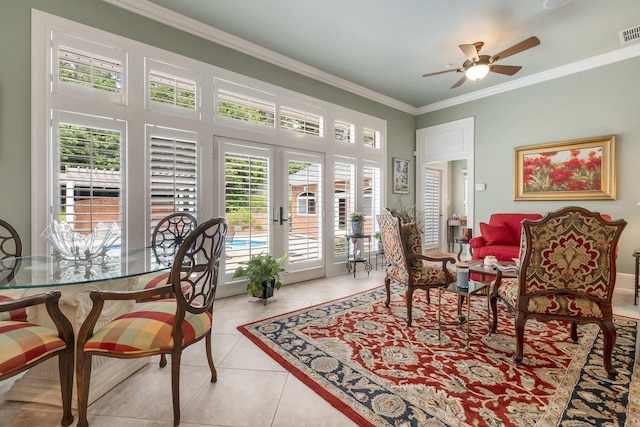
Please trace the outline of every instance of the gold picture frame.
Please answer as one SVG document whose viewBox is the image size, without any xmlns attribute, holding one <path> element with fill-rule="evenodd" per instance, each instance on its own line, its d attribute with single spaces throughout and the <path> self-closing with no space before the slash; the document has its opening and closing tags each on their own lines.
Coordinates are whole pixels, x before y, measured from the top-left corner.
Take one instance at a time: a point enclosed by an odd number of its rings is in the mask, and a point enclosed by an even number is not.
<svg viewBox="0 0 640 427">
<path fill-rule="evenodd" d="M 515 161 L 514 200 L 616 200 L 616 184 L 615 135 L 543 144 L 514 148 Z"/>
</svg>

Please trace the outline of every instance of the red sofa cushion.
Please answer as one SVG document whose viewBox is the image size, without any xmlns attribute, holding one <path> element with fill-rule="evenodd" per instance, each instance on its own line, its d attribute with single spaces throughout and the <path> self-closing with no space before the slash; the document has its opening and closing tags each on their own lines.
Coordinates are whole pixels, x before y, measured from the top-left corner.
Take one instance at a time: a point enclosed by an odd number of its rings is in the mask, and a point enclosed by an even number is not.
<svg viewBox="0 0 640 427">
<path fill-rule="evenodd" d="M 486 242 L 486 245 L 513 245 L 517 244 L 514 237 L 509 230 L 504 224 L 496 225 L 489 224 L 482 222 L 479 223 L 482 238 L 483 237 Z"/>
</svg>

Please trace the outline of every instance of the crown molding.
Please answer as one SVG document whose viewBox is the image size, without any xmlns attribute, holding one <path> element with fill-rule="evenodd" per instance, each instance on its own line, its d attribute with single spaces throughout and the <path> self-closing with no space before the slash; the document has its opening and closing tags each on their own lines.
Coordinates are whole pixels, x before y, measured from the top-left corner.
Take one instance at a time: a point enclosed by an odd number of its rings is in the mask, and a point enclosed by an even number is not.
<svg viewBox="0 0 640 427">
<path fill-rule="evenodd" d="M 418 114 L 423 114 L 439 110 L 494 95 L 555 79 L 588 70 L 635 57 L 640 55 L 640 44 L 632 46 L 626 47 L 593 57 L 542 72 L 477 91 L 418 108 Z"/>
<path fill-rule="evenodd" d="M 626 47 L 590 58 L 545 71 L 484 89 L 423 106 L 418 108 L 320 70 L 260 46 L 188 17 L 182 15 L 146 0 L 102 0 L 105 2 L 202 38 L 264 61 L 360 96 L 395 109 L 415 116 L 435 111 L 535 84 L 632 58 L 640 55 L 640 44 Z"/>
<path fill-rule="evenodd" d="M 105 2 L 140 15 L 229 48 L 302 75 L 363 97 L 390 107 L 413 115 L 417 115 L 417 108 L 364 87 L 322 71 L 303 63 L 290 58 L 198 21 L 157 5 L 146 0 L 102 0 Z"/>
</svg>

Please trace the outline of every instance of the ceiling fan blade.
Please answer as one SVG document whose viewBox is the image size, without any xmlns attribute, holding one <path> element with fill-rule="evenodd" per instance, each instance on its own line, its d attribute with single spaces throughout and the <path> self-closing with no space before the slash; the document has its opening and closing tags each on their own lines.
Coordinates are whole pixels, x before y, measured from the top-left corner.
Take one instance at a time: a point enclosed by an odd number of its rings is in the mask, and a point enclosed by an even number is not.
<svg viewBox="0 0 640 427">
<path fill-rule="evenodd" d="M 421 76 L 423 77 L 426 77 L 438 75 L 456 71 L 463 71 L 460 69 L 455 68 L 457 69 L 450 69 L 442 71 L 432 73 L 428 73 Z"/>
<path fill-rule="evenodd" d="M 479 61 L 478 52 L 475 44 L 460 44 L 459 47 L 467 58 L 472 61 L 475 62 Z"/>
<path fill-rule="evenodd" d="M 467 80 L 466 75 L 463 75 L 462 78 L 457 81 L 450 89 L 453 89 L 461 85 Z"/>
<path fill-rule="evenodd" d="M 491 57 L 490 60 L 492 62 L 500 60 L 536 46 L 540 44 L 540 41 L 537 37 L 533 36 Z"/>
<path fill-rule="evenodd" d="M 520 66 L 498 65 L 494 65 L 496 64 L 490 66 L 490 71 L 502 74 L 511 76 L 518 72 L 522 67 Z"/>
</svg>

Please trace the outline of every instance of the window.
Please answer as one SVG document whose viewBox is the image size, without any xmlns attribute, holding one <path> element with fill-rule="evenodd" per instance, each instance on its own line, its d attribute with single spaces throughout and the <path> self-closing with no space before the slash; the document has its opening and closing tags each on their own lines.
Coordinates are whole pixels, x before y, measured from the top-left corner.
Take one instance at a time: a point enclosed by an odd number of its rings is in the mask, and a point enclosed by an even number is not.
<svg viewBox="0 0 640 427">
<path fill-rule="evenodd" d="M 315 114 L 283 106 L 280 110 L 280 127 L 283 129 L 303 134 L 312 135 L 320 137 L 324 136 L 323 123 L 323 117 Z"/>
<path fill-rule="evenodd" d="M 56 113 L 55 118 L 57 126 L 57 192 L 60 198 L 55 204 L 55 219 L 69 223 L 75 231 L 90 233 L 98 223 L 110 223 L 115 222 L 121 227 L 122 204 L 123 198 L 121 193 L 122 183 L 121 165 L 122 141 L 122 130 L 109 127 L 114 123 L 103 119 L 66 113 Z"/>
<path fill-rule="evenodd" d="M 355 143 L 355 125 L 345 122 L 336 120 L 334 123 L 334 140 L 338 141 L 350 143 Z"/>
<path fill-rule="evenodd" d="M 297 198 L 298 204 L 297 202 L 298 207 L 297 212 L 299 214 L 312 215 L 316 214 L 316 202 L 314 193 L 301 193 Z"/>
<path fill-rule="evenodd" d="M 269 127 L 275 127 L 275 104 L 222 89 L 218 90 L 217 108 L 219 116 L 232 119 Z"/>
<path fill-rule="evenodd" d="M 379 131 L 372 130 L 364 127 L 363 132 L 363 141 L 364 145 L 369 147 L 376 148 L 381 148 L 381 135 Z"/>
<path fill-rule="evenodd" d="M 441 171 L 429 168 L 425 168 L 424 173 L 424 216 L 423 245 L 439 245 L 440 220 L 440 199 Z"/>
<path fill-rule="evenodd" d="M 152 136 L 150 140 L 149 156 L 150 222 L 151 231 L 161 219 L 170 214 L 178 212 L 188 212 L 195 216 L 197 211 L 198 193 L 197 178 L 198 174 L 197 161 L 197 143 L 194 134 L 185 133 L 179 137 Z M 191 136 L 190 140 L 185 136 Z"/>
</svg>

